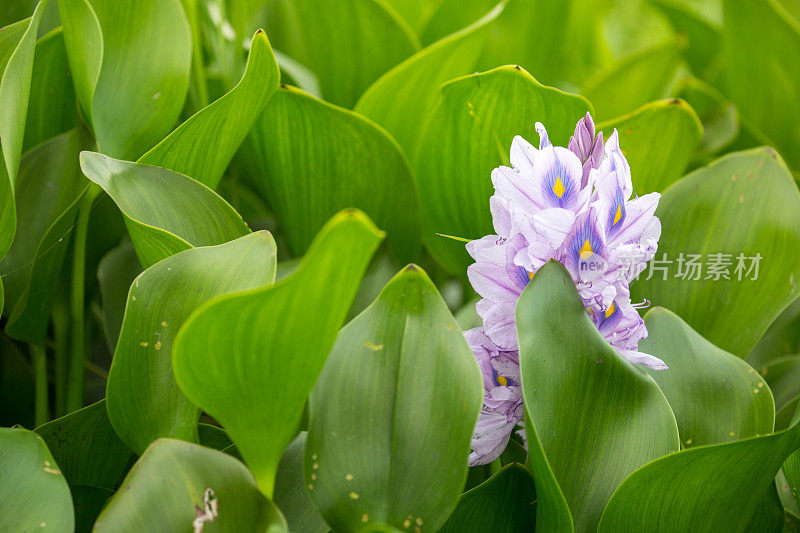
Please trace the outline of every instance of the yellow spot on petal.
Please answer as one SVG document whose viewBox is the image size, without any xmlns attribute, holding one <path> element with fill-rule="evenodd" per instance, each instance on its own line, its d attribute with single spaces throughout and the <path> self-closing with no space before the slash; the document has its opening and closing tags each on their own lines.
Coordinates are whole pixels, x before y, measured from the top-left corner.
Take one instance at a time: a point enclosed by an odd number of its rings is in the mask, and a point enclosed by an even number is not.
<svg viewBox="0 0 800 533">
<path fill-rule="evenodd" d="M 615 225 L 621 218 L 622 216 L 621 205 L 620 203 L 617 208 L 612 225 Z"/>
<path fill-rule="evenodd" d="M 347 474 L 345 477 L 346 480 L 349 481 L 353 480 L 353 475 L 351 474 Z"/>
<path fill-rule="evenodd" d="M 145 347 L 146 347 L 150 344 L 148 342 L 144 341 L 140 343 L 140 346 Z"/>
<path fill-rule="evenodd" d="M 410 527 L 411 523 L 410 520 L 406 519 L 403 523 L 403 526 L 406 528 Z"/>
<path fill-rule="evenodd" d="M 498 375 L 497 380 L 498 384 L 502 386 L 506 386 L 507 384 L 507 378 L 501 375 Z"/>
<path fill-rule="evenodd" d="M 359 497 L 358 493 L 354 492 L 350 492 L 349 495 L 350 498 L 355 500 L 356 499 L 360 498 Z"/>
<path fill-rule="evenodd" d="M 157 351 L 161 349 L 162 344 L 160 340 L 155 343 L 154 348 Z"/>
<path fill-rule="evenodd" d="M 534 275 L 534 273 L 532 272 L 528 272 L 529 281 L 531 279 L 533 279 Z"/>
<path fill-rule="evenodd" d="M 579 251 L 580 257 L 585 260 L 589 258 L 593 253 L 592 247 L 589 239 L 586 239 L 585 243 Z"/>
<path fill-rule="evenodd" d="M 367 514 L 363 514 L 361 518 L 362 522 L 367 522 L 368 520 L 369 519 Z"/>
<path fill-rule="evenodd" d="M 365 346 L 374 351 L 378 351 L 383 349 L 383 344 L 376 344 L 369 340 L 364 341 Z"/>
<path fill-rule="evenodd" d="M 605 318 L 607 318 L 611 316 L 614 312 L 615 310 L 615 306 L 613 302 L 612 302 L 608 309 L 605 312 Z"/>
<path fill-rule="evenodd" d="M 562 197 L 565 191 L 565 188 L 562 181 L 561 182 L 560 176 L 557 176 L 555 182 L 553 186 L 553 192 L 560 198 Z"/>
</svg>

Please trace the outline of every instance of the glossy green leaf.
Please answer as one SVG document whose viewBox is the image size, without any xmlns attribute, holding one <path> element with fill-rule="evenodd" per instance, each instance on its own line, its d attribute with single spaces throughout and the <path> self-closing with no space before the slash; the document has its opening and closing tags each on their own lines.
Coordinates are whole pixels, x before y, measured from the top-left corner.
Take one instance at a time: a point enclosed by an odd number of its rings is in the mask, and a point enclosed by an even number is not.
<svg viewBox="0 0 800 533">
<path fill-rule="evenodd" d="M 541 85 L 520 67 L 502 67 L 494 70 L 457 79 L 443 86 L 441 99 L 422 138 L 414 169 L 422 206 L 423 238 L 428 248 L 444 267 L 452 273 L 463 274 L 471 261 L 462 243 L 436 235 L 443 234 L 473 239 L 493 232 L 488 205 L 489 198 L 493 193 L 491 169 L 507 162 L 512 139 L 517 134 L 535 142 L 538 137 L 534 129 L 535 121 L 544 122 L 553 144 L 567 144 L 576 122 L 592 108 L 584 98 Z"/>
<path fill-rule="evenodd" d="M 386 0 L 386 3 L 398 13 L 417 34 L 426 24 L 441 0 Z"/>
<path fill-rule="evenodd" d="M 711 86 L 695 78 L 688 78 L 681 82 L 676 94 L 689 103 L 697 114 L 703 126 L 703 138 L 695 155 L 695 159 L 701 159 L 718 152 L 732 143 L 740 133 L 739 115 L 735 105 Z"/>
<path fill-rule="evenodd" d="M 216 296 L 263 287 L 275 281 L 276 251 L 274 240 L 268 232 L 257 232 L 224 244 L 187 250 L 169 257 L 150 267 L 133 281 L 128 297 L 124 319 L 109 373 L 106 394 L 109 417 L 117 433 L 139 455 L 156 439 L 166 437 L 197 442 L 197 422 L 200 414 L 199 409 L 184 396 L 174 381 L 171 360 L 173 341 L 180 327 L 196 308 Z"/>
<path fill-rule="evenodd" d="M 767 331 L 747 356 L 748 363 L 762 373 L 765 366 L 772 360 L 783 356 L 800 354 L 800 297 L 787 306 L 784 310 L 772 323 Z"/>
<path fill-rule="evenodd" d="M 699 13 L 689 2 L 678 0 L 650 0 L 651 4 L 657 8 L 669 21 L 678 32 L 687 38 L 686 57 L 688 63 L 695 73 L 702 76 L 710 68 L 714 68 L 719 61 L 718 57 L 720 52 L 721 28 L 713 24 Z"/>
<path fill-rule="evenodd" d="M 570 520 L 577 532 L 594 530 L 607 501 L 620 483 L 638 467 L 677 450 L 679 446 L 678 430 L 674 416 L 664 395 L 649 375 L 626 360 L 602 338 L 586 312 L 569 274 L 559 262 L 549 261 L 535 275 L 518 301 L 516 317 L 519 339 L 522 388 L 528 422 L 526 426 L 531 466 L 537 486 L 537 524 L 548 531 L 566 531 Z"/>
<path fill-rule="evenodd" d="M 329 104 L 295 89 L 290 88 L 276 93 L 255 125 L 251 135 L 252 158 L 251 169 L 251 183 L 267 200 L 274 209 L 293 256 L 302 255 L 308 247 L 315 235 L 331 216 L 346 207 L 355 207 L 362 210 L 375 220 L 376 224 L 387 231 L 394 251 L 401 260 L 414 260 L 420 249 L 419 202 L 407 160 L 396 142 L 375 124 L 355 113 Z"/>
<path fill-rule="evenodd" d="M 309 431 L 304 454 L 304 476 L 312 501 L 334 530 L 350 531 L 391 527 L 398 531 L 413 525 L 436 531 L 455 507 L 467 476 L 470 442 L 481 405 L 481 376 L 474 358 L 455 320 L 427 275 L 415 265 L 409 265 L 388 283 L 374 303 L 342 329 L 309 402 L 310 416 Z"/>
<path fill-rule="evenodd" d="M 613 496 L 603 514 L 598 531 L 602 533 L 624 531 L 673 532 L 678 531 L 713 532 L 780 531 L 784 521 L 782 508 L 775 504 L 775 477 L 784 460 L 800 446 L 800 424 L 780 433 L 729 443 L 692 448 L 657 460 L 640 469 L 625 480 Z"/>
<path fill-rule="evenodd" d="M 37 3 L 36 9 L 30 18 L 0 30 L 0 137 L 2 141 L 2 153 L 6 169 L 12 188 L 16 180 L 22 152 L 35 52 L 36 37 L 42 14 L 47 4 L 47 0 Z M 1 187 L 6 187 L 5 182 Z"/>
<path fill-rule="evenodd" d="M 784 429 L 788 427 L 800 401 L 800 355 L 791 355 L 774 359 L 761 369 L 761 373 L 766 380 L 774 396 L 776 414 L 775 429 Z"/>
<path fill-rule="evenodd" d="M 23 152 L 46 140 L 69 130 L 76 126 L 78 119 L 74 88 L 70 72 L 62 30 L 57 28 L 37 41 L 35 49 L 34 62 L 25 128 Z"/>
<path fill-rule="evenodd" d="M 199 523 L 219 531 L 266 531 L 271 526 L 285 526 L 284 520 L 275 506 L 259 493 L 253 476 L 241 462 L 225 453 L 194 444 L 172 439 L 159 439 L 149 447 L 129 472 L 118 491 L 98 518 L 93 531 L 98 533 L 111 532 L 116 533 L 150 531 L 192 531 L 196 520 L 207 512 L 212 515 L 211 509 L 215 509 L 217 516 Z"/>
<path fill-rule="evenodd" d="M 274 502 L 279 507 L 287 522 L 290 531 L 294 531 L 306 533 L 324 533 L 331 531 L 309 498 L 303 476 L 303 453 L 307 437 L 307 433 L 303 430 L 287 447 L 280 461 L 275 481 Z"/>
<path fill-rule="evenodd" d="M 669 42 L 630 56 L 595 76 L 587 82 L 582 94 L 591 101 L 597 112 L 596 119 L 605 120 L 627 113 L 649 102 L 669 96 L 669 87 L 681 62 L 681 46 L 676 42 Z"/>
<path fill-rule="evenodd" d="M 111 353 L 115 352 L 123 320 L 129 289 L 132 283 L 142 270 L 133 245 L 129 240 L 125 241 L 107 253 L 100 261 L 97 268 L 97 275 L 102 303 L 102 324 L 107 344 Z"/>
<path fill-rule="evenodd" d="M 100 151 L 112 157 L 133 160 L 151 148 L 171 130 L 181 111 L 187 94 L 192 51 L 190 26 L 179 0 L 58 0 L 64 31 L 65 42 L 78 97 L 85 115 L 92 126 Z"/>
<path fill-rule="evenodd" d="M 161 168 L 113 159 L 104 155 L 91 152 L 82 152 L 80 156 L 81 169 L 88 178 L 103 188 L 123 213 L 128 230 L 142 265 L 147 267 L 175 253 L 196 246 L 209 246 L 223 243 L 248 234 L 249 229 L 235 210 L 208 187 L 184 175 Z"/>
<path fill-rule="evenodd" d="M 420 47 L 419 41 L 405 21 L 383 0 L 340 0 L 334 9 L 328 8 L 327 0 L 292 0 L 291 6 L 300 29 L 300 37 L 311 69 L 317 74 L 324 99 L 332 103 L 349 108 L 353 106 L 361 94 L 377 79 L 391 68 L 417 51 Z"/>
<path fill-rule="evenodd" d="M 71 130 L 39 145 L 24 155 L 16 185 L 16 204 L 18 216 L 18 229 L 14 242 L 0 265 L 5 283 L 9 318 L 5 331 L 9 336 L 23 341 L 39 343 L 43 342 L 47 333 L 50 306 L 63 265 L 80 201 L 88 184 L 78 165 L 78 155 L 87 137 L 76 130 Z"/>
<path fill-rule="evenodd" d="M 535 530 L 536 514 L 536 495 L 533 479 L 528 471 L 520 464 L 513 463 L 504 467 L 485 482 L 462 495 L 456 508 L 439 533 L 461 533 L 469 531 L 490 531 L 498 533 L 514 533 Z"/>
<path fill-rule="evenodd" d="M 74 529 L 74 515 L 68 486 L 58 466 L 42 438 L 35 433 L 21 428 L 0 428 L 0 469 L 3 481 L 0 485 L 0 531 L 28 531 L 45 529 L 51 531 L 69 533 Z"/>
<path fill-rule="evenodd" d="M 693 153 L 702 139 L 703 129 L 699 119 L 692 108 L 680 98 L 649 103 L 630 114 L 598 125 L 598 129 L 602 130 L 606 139 L 617 128 L 620 144 L 630 165 L 636 193 L 640 195 L 652 192 L 661 192 L 683 175 Z"/>
<path fill-rule="evenodd" d="M 226 432 L 218 426 L 204 423 L 197 423 L 197 432 L 199 439 L 199 443 L 203 446 L 223 451 L 227 448 L 233 445 Z"/>
<path fill-rule="evenodd" d="M 633 300 L 644 298 L 675 312 L 695 330 L 713 344 L 740 357 L 745 357 L 777 316 L 800 292 L 800 193 L 783 161 L 772 149 L 758 149 L 728 155 L 686 176 L 665 191 L 656 214 L 661 219 L 662 233 L 656 259 L 668 258 L 667 271 L 654 272 L 648 281 L 644 275 L 632 288 Z M 700 254 L 699 262 L 705 264 L 697 280 L 691 279 L 697 275 L 686 267 L 678 271 L 680 253 L 685 261 L 689 254 Z M 709 265 L 714 263 L 713 254 L 728 254 L 727 279 L 709 273 Z M 761 257 L 757 279 L 755 269 L 747 273 L 758 253 Z M 738 269 L 740 254 L 744 265 Z"/>
<path fill-rule="evenodd" d="M 176 337 L 173 352 L 173 369 L 178 384 L 189 399 L 221 423 L 255 476 L 261 491 L 268 496 L 272 495 L 276 471 L 284 449 L 296 434 L 308 395 L 322 369 L 367 265 L 382 236 L 366 216 L 357 210 L 346 210 L 335 216 L 320 232 L 300 266 L 294 273 L 270 287 L 220 297 L 201 306 L 185 323 Z"/>
<path fill-rule="evenodd" d="M 800 129 L 796 126 L 800 120 L 800 23 L 792 18 L 776 0 L 725 0 L 722 49 L 728 67 L 725 71 L 726 92 L 736 105 L 749 126 L 758 130 L 776 146 L 793 169 L 800 170 L 800 152 L 796 149 L 800 141 Z"/>
<path fill-rule="evenodd" d="M 718 348 L 702 337 L 670 310 L 654 307 L 645 317 L 648 336 L 639 343 L 639 351 L 657 356 L 670 367 L 664 371 L 648 371 L 664 393 L 676 417 L 683 447 L 720 443 L 772 432 L 775 416 L 775 407 L 770 389 L 760 375 L 743 360 Z"/>
<path fill-rule="evenodd" d="M 466 28 L 444 38 L 419 52 L 385 74 L 366 91 L 355 106 L 355 111 L 374 120 L 387 129 L 403 148 L 408 156 L 413 159 L 428 120 L 440 94 L 440 86 L 451 79 L 468 74 L 472 71 L 485 46 L 488 35 L 506 3 L 502 2 L 480 20 Z"/>
<path fill-rule="evenodd" d="M 140 163 L 167 168 L 191 177 L 213 189 L 216 187 L 231 159 L 278 85 L 279 73 L 276 61 L 265 33 L 260 29 L 252 39 L 247 68 L 239 84 L 225 95 L 187 120 L 166 138 L 139 159 Z"/>
<path fill-rule="evenodd" d="M 75 510 L 76 531 L 90 531 L 100 511 L 119 486 L 123 478 L 134 462 L 135 456 L 127 446 L 117 436 L 108 419 L 105 401 L 101 401 L 39 427 L 35 430 L 47 444 L 69 485 Z"/>
</svg>

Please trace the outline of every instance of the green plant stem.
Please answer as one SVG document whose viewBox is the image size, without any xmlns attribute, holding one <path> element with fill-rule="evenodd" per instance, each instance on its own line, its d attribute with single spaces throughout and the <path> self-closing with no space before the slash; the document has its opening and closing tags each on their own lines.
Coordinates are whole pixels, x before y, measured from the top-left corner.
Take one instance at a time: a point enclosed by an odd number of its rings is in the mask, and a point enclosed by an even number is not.
<svg viewBox="0 0 800 533">
<path fill-rule="evenodd" d="M 45 423 L 49 420 L 48 397 L 48 388 L 46 354 L 46 350 L 44 344 L 30 343 L 30 352 L 33 364 L 35 381 L 35 403 L 34 420 L 37 427 Z"/>
<path fill-rule="evenodd" d="M 54 392 L 55 415 L 59 417 L 66 414 L 66 390 L 68 367 L 70 348 L 69 311 L 66 292 L 58 296 L 54 302 L 52 310 L 52 321 L 55 344 L 54 357 L 55 365 L 54 372 L 55 394 Z"/>
<path fill-rule="evenodd" d="M 86 245 L 90 215 L 93 202 L 100 189 L 93 183 L 86 192 L 81 203 L 74 237 L 72 273 L 70 296 L 70 349 L 67 373 L 66 396 L 65 404 L 66 414 L 82 408 L 83 397 L 85 342 L 84 331 L 85 309 L 85 273 Z"/>
</svg>

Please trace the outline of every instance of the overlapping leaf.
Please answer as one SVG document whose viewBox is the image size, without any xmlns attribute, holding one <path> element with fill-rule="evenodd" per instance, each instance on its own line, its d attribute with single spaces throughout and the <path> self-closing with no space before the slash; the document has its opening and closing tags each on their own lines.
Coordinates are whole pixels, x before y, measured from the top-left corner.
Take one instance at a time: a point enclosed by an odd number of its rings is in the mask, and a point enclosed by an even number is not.
<svg viewBox="0 0 800 533">
<path fill-rule="evenodd" d="M 778 430 L 787 428 L 794 414 L 797 410 L 800 399 L 800 356 L 796 355 L 775 358 L 762 368 L 761 372 L 768 384 L 774 396 L 776 414 L 774 427 Z"/>
<path fill-rule="evenodd" d="M 66 47 L 77 94 L 85 117 L 91 125 L 101 152 L 110 156 L 130 160 L 136 159 L 159 141 L 171 130 L 181 111 L 187 93 L 192 52 L 190 27 L 179 0 L 58 0 Z"/>
<path fill-rule="evenodd" d="M 665 371 L 648 371 L 665 395 L 676 417 L 683 446 L 687 447 L 718 443 L 772 433 L 775 413 L 772 395 L 763 378 L 751 367 L 739 358 L 716 347 L 694 331 L 674 313 L 662 308 L 656 308 L 647 313 L 645 320 L 649 336 L 638 344 L 640 351 L 657 356 L 670 367 Z"/>
<path fill-rule="evenodd" d="M 307 398 L 323 366 L 371 256 L 381 239 L 381 235 L 366 216 L 356 210 L 347 210 L 337 215 L 321 230 L 303 261 L 294 273 L 270 287 L 220 297 L 200 307 L 185 323 L 175 340 L 173 352 L 173 370 L 178 383 L 188 398 L 222 424 L 258 481 L 259 489 L 268 496 L 272 496 L 276 471 L 284 449 L 296 434 Z"/>
<path fill-rule="evenodd" d="M 69 533 L 73 531 L 75 522 L 69 488 L 58 466 L 43 440 L 39 435 L 21 428 L 0 428 L 0 470 L 3 480 L 0 484 L 0 531 L 25 531 L 38 530 L 45 527 L 59 533 Z"/>
<path fill-rule="evenodd" d="M 481 403 L 481 379 L 475 360 L 455 320 L 426 274 L 414 265 L 409 265 L 389 282 L 372 305 L 343 328 L 309 402 L 310 420 L 303 468 L 310 497 L 328 524 L 337 530 L 357 530 L 364 527 L 406 529 L 412 525 L 438 530 L 455 506 L 466 478 L 469 445 Z"/>
<path fill-rule="evenodd" d="M 671 409 L 660 389 L 649 375 L 626 360 L 602 338 L 586 312 L 569 274 L 560 263 L 551 260 L 539 270 L 523 293 L 517 305 L 516 321 L 519 338 L 522 388 L 528 423 L 526 427 L 531 467 L 536 481 L 537 501 L 537 525 L 549 531 L 568 531 L 573 523 L 575 531 L 594 531 L 606 503 L 619 484 L 638 467 L 677 450 L 679 445 L 678 429 Z"/>
<path fill-rule="evenodd" d="M 104 155 L 91 152 L 83 152 L 80 157 L 81 169 L 88 178 L 104 189 L 123 213 L 128 230 L 142 265 L 147 267 L 175 253 L 197 246 L 210 246 L 223 243 L 245 235 L 250 231 L 241 218 L 231 206 L 205 185 L 179 173 L 156 167 L 113 159 Z"/>
<path fill-rule="evenodd" d="M 519 134 L 535 143 L 538 136 L 533 129 L 536 121 L 544 122 L 554 144 L 567 144 L 575 124 L 591 107 L 584 98 L 541 85 L 520 67 L 502 67 L 489 72 L 463 77 L 446 84 L 442 89 L 442 96 L 420 144 L 414 175 L 421 198 L 424 241 L 429 249 L 444 267 L 453 273 L 463 274 L 470 261 L 462 243 L 439 237 L 437 233 L 473 239 L 493 232 L 488 204 L 493 191 L 491 179 L 491 169 L 508 162 L 508 155 L 513 137 Z"/>
<path fill-rule="evenodd" d="M 225 169 L 252 125 L 277 87 L 279 76 L 278 66 L 265 33 L 260 29 L 252 39 L 247 68 L 239 84 L 225 95 L 190 118 L 157 145 L 141 157 L 138 162 L 145 164 L 164 167 L 189 176 L 213 189 L 217 186 Z"/>
<path fill-rule="evenodd" d="M 757 149 L 728 155 L 686 176 L 665 191 L 656 214 L 661 219 L 662 233 L 656 259 L 667 261 L 651 278 L 647 275 L 632 287 L 634 301 L 645 298 L 676 313 L 701 335 L 715 345 L 740 357 L 745 357 L 777 316 L 800 292 L 800 194 L 789 171 L 772 149 Z M 705 267 L 699 272 L 686 264 L 689 254 L 701 256 L 694 261 Z M 708 270 L 716 258 L 724 276 Z"/>
<path fill-rule="evenodd" d="M 403 260 L 413 260 L 420 250 L 419 202 L 407 160 L 396 142 L 375 124 L 355 113 L 326 103 L 298 90 L 289 88 L 278 92 L 269 103 L 251 132 L 251 178 L 253 185 L 268 201 L 275 211 L 293 255 L 302 255 L 315 235 L 328 219 L 341 209 L 355 207 L 362 210 L 375 220 L 378 226 L 387 230 L 393 250 Z"/>
<path fill-rule="evenodd" d="M 647 104 L 628 115 L 598 125 L 598 129 L 603 130 L 606 140 L 614 129 L 618 130 L 620 142 L 631 168 L 636 193 L 640 195 L 655 191 L 659 192 L 664 190 L 682 175 L 702 138 L 703 129 L 697 116 L 691 107 L 681 100 L 675 99 L 654 102 Z"/>
<path fill-rule="evenodd" d="M 277 508 L 258 491 L 253 476 L 241 462 L 225 453 L 182 441 L 169 439 L 159 439 L 150 446 L 129 472 L 118 491 L 98 517 L 93 532 L 190 531 L 200 516 L 206 518 L 198 523 L 222 531 L 266 531 L 272 526 L 285 527 L 285 523 Z"/>
</svg>

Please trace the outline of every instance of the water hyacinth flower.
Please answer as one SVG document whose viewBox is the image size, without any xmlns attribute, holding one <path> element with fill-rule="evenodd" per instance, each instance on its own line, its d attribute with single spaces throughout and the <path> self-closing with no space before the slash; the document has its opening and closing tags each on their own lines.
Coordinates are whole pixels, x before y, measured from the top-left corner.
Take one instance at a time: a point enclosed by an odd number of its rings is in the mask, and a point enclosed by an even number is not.
<svg viewBox="0 0 800 533">
<path fill-rule="evenodd" d="M 551 258 L 560 261 L 568 271 L 593 322 L 605 339 L 628 361 L 655 369 L 665 369 L 666 365 L 658 358 L 638 351 L 638 342 L 648 334 L 644 323 L 630 297 L 629 285 L 655 254 L 661 230 L 660 222 L 654 215 L 660 196 L 657 192 L 634 198 L 630 167 L 620 148 L 616 130 L 604 144 L 602 132 L 597 134 L 589 113 L 578 124 L 567 148 L 552 145 L 543 124 L 535 124 L 541 140 L 538 149 L 518 135 L 512 142 L 510 153 L 511 167 L 500 166 L 491 173 L 495 194 L 489 199 L 495 233 L 470 242 L 465 247 L 475 262 L 468 269 L 469 280 L 481 299 L 475 307 L 484 325 L 464 333 L 484 375 L 484 404 L 472 443 L 471 465 L 486 464 L 497 458 L 506 446 L 515 427 L 523 425 L 523 413 L 515 316 L 516 302 L 538 269 Z"/>
</svg>

